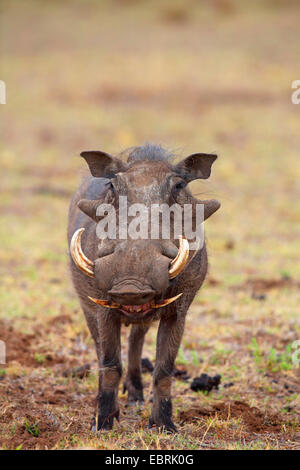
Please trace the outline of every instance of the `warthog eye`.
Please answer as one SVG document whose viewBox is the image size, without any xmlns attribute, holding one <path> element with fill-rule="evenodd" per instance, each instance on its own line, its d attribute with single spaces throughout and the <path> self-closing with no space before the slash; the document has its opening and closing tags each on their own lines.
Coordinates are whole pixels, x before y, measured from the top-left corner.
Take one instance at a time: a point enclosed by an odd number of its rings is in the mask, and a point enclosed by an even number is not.
<svg viewBox="0 0 300 470">
<path fill-rule="evenodd" d="M 110 190 L 113 196 L 114 196 L 116 192 L 115 193 L 115 189 L 113 183 L 110 181 L 108 181 L 105 185 L 105 195 L 108 194 L 108 193 Z"/>
<path fill-rule="evenodd" d="M 185 188 L 186 184 L 184 181 L 180 181 L 178 182 L 173 186 L 172 191 L 172 195 L 175 199 L 176 197 L 181 190 Z"/>
</svg>

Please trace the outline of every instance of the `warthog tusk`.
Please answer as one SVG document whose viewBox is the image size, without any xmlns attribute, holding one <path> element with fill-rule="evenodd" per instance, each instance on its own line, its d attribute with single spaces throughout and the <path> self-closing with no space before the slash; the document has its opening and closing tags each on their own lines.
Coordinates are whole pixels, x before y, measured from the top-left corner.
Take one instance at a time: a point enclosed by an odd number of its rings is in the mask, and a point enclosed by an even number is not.
<svg viewBox="0 0 300 470">
<path fill-rule="evenodd" d="M 149 305 L 150 308 L 154 308 L 157 309 L 166 306 L 170 304 L 182 296 L 182 293 L 179 294 L 171 298 L 160 301 L 155 303 L 156 302 L 151 302 Z M 100 299 L 96 299 L 92 297 L 88 296 L 89 299 L 93 302 L 103 307 L 116 309 L 117 308 L 122 309 L 123 306 L 120 304 L 109 303 L 109 301 Z M 140 309 L 141 311 L 142 309 L 142 305 Z"/>
<path fill-rule="evenodd" d="M 73 260 L 76 265 L 79 269 L 90 277 L 94 277 L 94 263 L 86 257 L 82 250 L 81 245 L 81 238 L 85 228 L 80 228 L 73 234 L 70 245 L 70 252 Z M 169 270 L 169 275 L 170 279 L 172 279 L 179 275 L 186 265 L 188 260 L 189 254 L 189 244 L 188 240 L 184 237 L 179 237 L 179 248 L 176 257 L 172 260 L 170 269 Z"/>
<path fill-rule="evenodd" d="M 170 279 L 172 279 L 179 275 L 182 270 L 183 270 L 187 263 L 189 255 L 189 244 L 188 240 L 184 237 L 181 236 L 179 239 L 179 247 L 178 252 L 175 258 L 172 260 L 170 269 L 169 270 L 169 275 Z"/>
<path fill-rule="evenodd" d="M 151 308 L 156 308 L 154 309 L 160 308 L 166 306 L 170 304 L 176 300 L 183 295 L 182 294 L 182 293 L 179 294 L 171 298 L 163 300 L 156 303 L 152 302 L 151 304 Z"/>
<path fill-rule="evenodd" d="M 88 296 L 89 299 L 95 303 L 104 307 L 109 308 L 118 308 L 121 306 L 118 304 L 110 304 L 109 301 L 106 300 L 98 299 Z"/>
<path fill-rule="evenodd" d="M 90 277 L 94 277 L 94 272 L 92 268 L 94 267 L 94 263 L 86 257 L 82 250 L 81 245 L 81 240 L 82 234 L 85 230 L 84 228 L 80 228 L 73 234 L 70 245 L 70 252 L 73 260 L 76 265 L 79 269 Z"/>
</svg>

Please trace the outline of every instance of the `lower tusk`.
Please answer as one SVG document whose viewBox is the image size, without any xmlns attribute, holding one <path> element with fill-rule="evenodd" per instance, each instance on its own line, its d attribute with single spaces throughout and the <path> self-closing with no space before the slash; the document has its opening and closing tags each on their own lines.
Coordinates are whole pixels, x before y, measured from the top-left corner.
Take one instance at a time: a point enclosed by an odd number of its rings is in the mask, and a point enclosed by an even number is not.
<svg viewBox="0 0 300 470">
<path fill-rule="evenodd" d="M 104 307 L 109 308 L 120 308 L 120 305 L 118 304 L 111 304 L 106 300 L 96 299 L 89 296 L 87 297 L 93 302 Z"/>
<path fill-rule="evenodd" d="M 108 302 L 110 301 L 99 299 L 98 299 L 88 296 L 89 299 L 96 304 L 106 308 L 117 309 L 121 309 L 123 305 L 117 304 L 112 304 Z M 151 302 L 150 307 L 156 309 L 161 308 L 170 304 L 177 300 L 177 299 L 183 295 L 182 293 L 179 294 L 171 298 L 160 301 L 156 303 L 155 302 Z"/>
<path fill-rule="evenodd" d="M 171 298 L 167 299 L 164 300 L 156 303 L 152 302 L 151 304 L 151 308 L 160 308 L 168 305 L 172 303 L 177 300 L 177 299 L 183 295 L 182 293 L 179 294 Z"/>
</svg>

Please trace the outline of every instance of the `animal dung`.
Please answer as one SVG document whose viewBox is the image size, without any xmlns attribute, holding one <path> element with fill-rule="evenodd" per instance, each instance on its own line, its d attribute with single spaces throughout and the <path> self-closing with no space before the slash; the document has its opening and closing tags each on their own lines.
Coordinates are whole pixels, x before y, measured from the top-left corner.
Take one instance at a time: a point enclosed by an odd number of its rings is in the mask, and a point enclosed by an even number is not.
<svg viewBox="0 0 300 470">
<path fill-rule="evenodd" d="M 203 373 L 199 377 L 195 377 L 192 382 L 190 387 L 193 391 L 197 392 L 198 391 L 205 391 L 210 392 L 213 388 L 218 389 L 219 385 L 221 381 L 221 375 L 210 376 L 207 374 Z"/>
</svg>

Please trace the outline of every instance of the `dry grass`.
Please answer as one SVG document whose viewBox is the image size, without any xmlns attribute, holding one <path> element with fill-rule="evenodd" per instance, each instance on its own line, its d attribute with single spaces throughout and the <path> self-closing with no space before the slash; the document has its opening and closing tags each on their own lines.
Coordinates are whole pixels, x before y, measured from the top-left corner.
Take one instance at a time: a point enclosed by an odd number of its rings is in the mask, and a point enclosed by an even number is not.
<svg viewBox="0 0 300 470">
<path fill-rule="evenodd" d="M 25 3 L 1 1 L 2 67 L 1 78 L 7 83 L 7 104 L 1 107 L 1 164 L 0 339 L 7 340 L 8 364 L 0 372 L 0 446 L 4 448 L 59 448 L 82 447 L 109 449 L 299 449 L 299 369 L 292 364 L 288 345 L 300 337 L 299 316 L 299 195 L 296 176 L 299 169 L 299 107 L 290 104 L 291 82 L 299 77 L 299 51 L 300 41 L 297 3 L 251 2 L 222 1 L 208 2 L 206 7 L 196 2 L 186 2 L 184 8 L 177 2 L 101 2 L 89 1 Z M 95 352 L 68 277 L 66 235 L 66 215 L 69 198 L 79 182 L 83 164 L 77 156 L 85 148 L 100 148 L 113 153 L 148 140 L 164 143 L 184 155 L 197 151 L 216 151 L 221 155 L 210 182 L 193 185 L 194 192 L 220 198 L 223 207 L 206 225 L 210 257 L 210 277 L 189 311 L 185 335 L 177 363 L 185 366 L 191 378 L 203 372 L 222 375 L 222 387 L 208 395 L 192 392 L 187 384 L 176 379 L 173 390 L 175 418 L 181 433 L 172 437 L 147 430 L 151 377 L 145 373 L 146 409 L 130 411 L 125 407 L 126 397 L 120 393 L 121 420 L 112 431 L 93 436 L 89 429 L 97 385 Z M 64 377 L 64 370 L 89 362 L 92 367 L 91 375 L 83 379 Z M 154 360 L 155 325 L 148 334 L 144 355 Z M 124 328 L 123 353 L 126 368 L 126 338 L 128 331 Z"/>
</svg>

